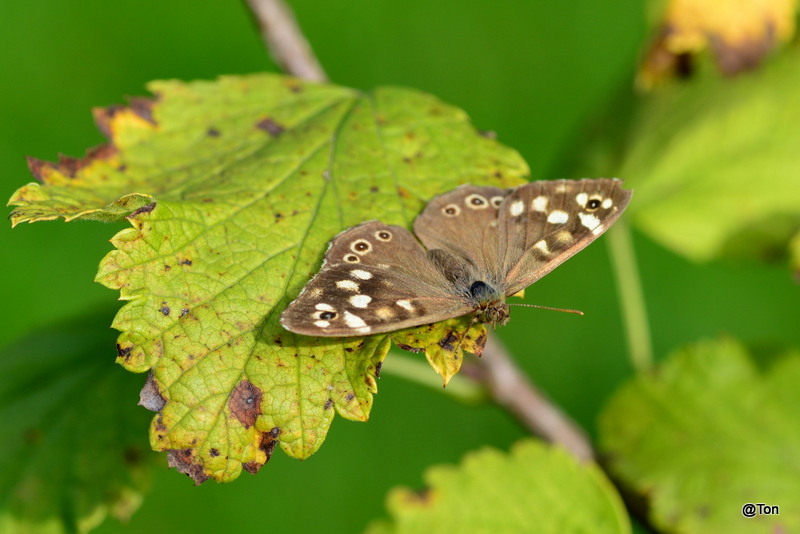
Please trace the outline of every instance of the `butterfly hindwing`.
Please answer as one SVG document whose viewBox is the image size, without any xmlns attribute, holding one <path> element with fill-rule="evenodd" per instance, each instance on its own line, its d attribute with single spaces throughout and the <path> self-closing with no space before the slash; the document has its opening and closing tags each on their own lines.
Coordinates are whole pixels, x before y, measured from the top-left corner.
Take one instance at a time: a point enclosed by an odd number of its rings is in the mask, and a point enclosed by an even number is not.
<svg viewBox="0 0 800 534">
<path fill-rule="evenodd" d="M 470 309 L 467 304 L 453 295 L 449 283 L 427 258 L 425 250 L 408 231 L 401 227 L 372 221 L 349 229 L 334 238 L 326 255 L 322 269 L 306 286 L 298 297 L 282 314 L 281 323 L 285 328 L 301 334 L 317 336 L 348 336 L 374 334 L 440 321 L 469 313 Z"/>
</svg>

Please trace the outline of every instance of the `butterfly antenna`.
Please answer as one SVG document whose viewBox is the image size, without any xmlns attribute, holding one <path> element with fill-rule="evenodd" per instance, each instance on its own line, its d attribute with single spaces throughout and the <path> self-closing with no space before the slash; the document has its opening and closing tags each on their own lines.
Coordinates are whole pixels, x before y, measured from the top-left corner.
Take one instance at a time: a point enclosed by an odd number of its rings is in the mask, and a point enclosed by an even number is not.
<svg viewBox="0 0 800 534">
<path fill-rule="evenodd" d="M 508 303 L 509 306 L 513 306 L 528 307 L 548 310 L 569 313 L 583 316 L 585 313 L 579 310 L 559 308 L 553 307 L 530 304 L 514 303 Z"/>
</svg>

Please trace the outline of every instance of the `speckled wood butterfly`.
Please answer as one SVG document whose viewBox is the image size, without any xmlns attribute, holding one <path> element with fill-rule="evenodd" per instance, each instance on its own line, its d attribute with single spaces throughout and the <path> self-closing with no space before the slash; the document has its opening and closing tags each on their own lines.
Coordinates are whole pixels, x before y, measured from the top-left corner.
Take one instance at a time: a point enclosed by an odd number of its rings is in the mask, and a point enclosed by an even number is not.
<svg viewBox="0 0 800 534">
<path fill-rule="evenodd" d="M 309 336 L 355 336 L 388 332 L 472 314 L 476 321 L 491 325 L 506 324 L 510 315 L 505 299 L 530 285 L 591 243 L 611 226 L 621 214 L 631 198 L 631 191 L 622 189 L 622 181 L 615 179 L 584 179 L 533 182 L 513 189 L 464 185 L 433 199 L 414 222 L 414 231 L 425 249 L 406 228 L 371 221 L 347 229 L 332 240 L 320 271 L 281 315 L 281 324 L 288 330 Z"/>
</svg>

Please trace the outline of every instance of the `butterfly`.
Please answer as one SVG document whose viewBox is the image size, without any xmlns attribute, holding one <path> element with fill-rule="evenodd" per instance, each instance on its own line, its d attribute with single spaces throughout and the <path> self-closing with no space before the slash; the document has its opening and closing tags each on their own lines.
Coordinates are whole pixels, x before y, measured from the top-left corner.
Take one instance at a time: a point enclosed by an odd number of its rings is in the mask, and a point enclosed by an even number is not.
<svg viewBox="0 0 800 534">
<path fill-rule="evenodd" d="M 533 182 L 511 189 L 465 185 L 432 199 L 414 222 L 414 235 L 403 227 L 371 221 L 349 228 L 333 238 L 326 253 L 321 269 L 282 314 L 281 323 L 288 331 L 311 336 L 358 336 L 390 332 L 471 314 L 475 321 L 495 326 L 505 324 L 510 317 L 506 297 L 516 294 L 541 278 L 596 239 L 616 221 L 629 203 L 632 191 L 623 189 L 619 179 L 583 179 Z"/>
</svg>

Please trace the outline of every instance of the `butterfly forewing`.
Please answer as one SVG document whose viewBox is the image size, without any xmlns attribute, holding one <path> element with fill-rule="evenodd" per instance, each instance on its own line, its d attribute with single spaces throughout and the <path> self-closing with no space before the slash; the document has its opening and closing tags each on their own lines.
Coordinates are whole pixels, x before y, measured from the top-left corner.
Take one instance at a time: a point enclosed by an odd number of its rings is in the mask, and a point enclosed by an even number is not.
<svg viewBox="0 0 800 534">
<path fill-rule="evenodd" d="M 621 188 L 622 181 L 615 179 L 587 179 L 578 181 L 568 180 L 529 183 L 516 189 L 505 200 L 498 215 L 499 239 L 507 296 L 529 286 L 585 247 L 606 231 L 621 214 L 630 200 L 631 192 Z"/>
<path fill-rule="evenodd" d="M 306 286 L 300 295 L 282 314 L 281 323 L 287 329 L 297 333 L 316 336 L 348 336 L 381 333 L 457 317 L 470 312 L 470 307 L 462 300 L 453 298 L 449 283 L 427 258 L 425 250 L 408 231 L 401 227 L 385 225 L 375 220 L 349 229 L 334 238 L 326 255 L 322 269 Z"/>
</svg>

